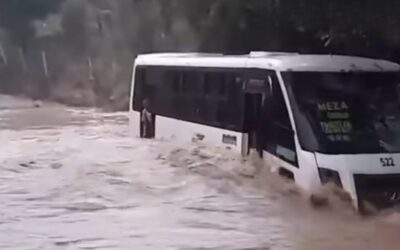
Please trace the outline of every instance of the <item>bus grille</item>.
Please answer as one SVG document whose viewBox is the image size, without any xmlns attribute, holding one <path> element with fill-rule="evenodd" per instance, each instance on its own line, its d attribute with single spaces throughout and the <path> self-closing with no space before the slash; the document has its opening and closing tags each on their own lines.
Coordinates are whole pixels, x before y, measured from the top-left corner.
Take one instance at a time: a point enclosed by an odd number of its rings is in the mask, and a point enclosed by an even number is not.
<svg viewBox="0 0 400 250">
<path fill-rule="evenodd" d="M 366 175 L 356 174 L 354 176 L 358 199 L 358 202 L 360 209 L 364 209 L 365 201 L 369 203 L 379 210 L 389 208 L 400 204 L 400 174 L 371 175 Z"/>
</svg>

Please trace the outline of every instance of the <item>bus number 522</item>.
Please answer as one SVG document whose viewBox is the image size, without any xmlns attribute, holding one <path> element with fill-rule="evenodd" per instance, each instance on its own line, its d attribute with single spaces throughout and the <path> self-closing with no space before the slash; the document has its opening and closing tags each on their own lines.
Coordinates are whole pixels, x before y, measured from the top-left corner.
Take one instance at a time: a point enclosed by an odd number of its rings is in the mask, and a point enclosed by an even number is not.
<svg viewBox="0 0 400 250">
<path fill-rule="evenodd" d="M 380 161 L 383 167 L 395 167 L 395 163 L 393 158 L 380 158 Z"/>
</svg>

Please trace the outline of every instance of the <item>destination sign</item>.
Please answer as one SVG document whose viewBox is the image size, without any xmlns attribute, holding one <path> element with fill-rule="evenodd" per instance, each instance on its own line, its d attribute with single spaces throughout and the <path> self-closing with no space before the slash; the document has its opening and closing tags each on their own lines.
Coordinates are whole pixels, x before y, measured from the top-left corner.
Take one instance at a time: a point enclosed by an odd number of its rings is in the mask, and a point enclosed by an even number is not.
<svg viewBox="0 0 400 250">
<path fill-rule="evenodd" d="M 351 141 L 351 134 L 353 130 L 353 126 L 351 120 L 349 105 L 344 101 L 332 101 L 330 102 L 326 102 L 318 103 L 317 105 L 319 113 L 321 130 L 331 142 L 347 142 Z"/>
</svg>

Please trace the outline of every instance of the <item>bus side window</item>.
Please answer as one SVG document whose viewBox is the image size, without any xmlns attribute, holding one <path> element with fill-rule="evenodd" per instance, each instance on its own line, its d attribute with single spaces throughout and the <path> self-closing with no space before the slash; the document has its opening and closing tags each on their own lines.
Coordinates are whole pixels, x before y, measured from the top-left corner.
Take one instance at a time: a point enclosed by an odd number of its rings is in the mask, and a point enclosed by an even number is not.
<svg viewBox="0 0 400 250">
<path fill-rule="evenodd" d="M 211 82 L 209 76 L 209 74 L 207 73 L 203 73 L 203 92 L 205 96 L 208 96 L 211 92 Z"/>
<path fill-rule="evenodd" d="M 170 93 L 173 95 L 177 95 L 180 90 L 180 85 L 181 81 L 180 76 L 181 76 L 179 72 L 177 71 L 168 71 L 167 74 L 167 84 L 169 88 Z"/>
<path fill-rule="evenodd" d="M 296 167 L 298 167 L 294 136 L 294 132 L 290 121 L 288 109 L 286 105 L 281 87 L 276 76 L 274 76 L 272 85 L 272 96 L 267 97 L 265 104 L 265 109 L 266 113 L 265 116 L 267 128 L 266 135 L 266 150 L 272 154 Z"/>
<path fill-rule="evenodd" d="M 142 101 L 147 98 L 151 104 L 150 111 L 158 115 L 176 119 L 210 126 L 238 131 L 242 131 L 243 127 L 243 109 L 244 101 L 241 97 L 242 79 L 240 73 L 225 69 L 210 69 L 186 67 L 179 68 L 175 67 L 141 66 L 136 68 L 134 96 L 134 101 L 133 106 L 136 111 L 142 111 Z"/>
<path fill-rule="evenodd" d="M 219 83 L 219 79 L 218 76 L 220 73 L 212 71 L 205 71 L 203 74 L 203 102 L 204 112 L 203 117 L 205 122 L 210 125 L 220 127 L 220 124 L 218 120 L 218 102 L 219 98 L 218 94 L 217 87 Z"/>
<path fill-rule="evenodd" d="M 192 118 L 193 121 L 198 122 L 203 122 L 205 112 L 204 108 L 204 104 L 203 102 L 204 100 L 202 92 L 203 90 L 203 74 L 201 71 L 193 69 L 194 70 L 188 70 L 185 74 L 184 82 L 187 84 L 188 88 L 188 95 L 190 106 Z"/>
<path fill-rule="evenodd" d="M 218 120 L 221 124 L 223 128 L 234 130 L 242 130 L 241 121 L 241 106 L 240 108 L 241 103 L 239 99 L 240 87 L 240 81 L 237 73 L 231 73 L 227 72 L 224 76 L 218 86 Z"/>
<path fill-rule="evenodd" d="M 196 101 L 195 97 L 196 91 L 196 72 L 192 70 L 188 69 L 185 70 L 181 72 L 181 89 L 180 98 L 182 106 L 181 108 L 183 113 L 184 118 L 188 120 L 193 122 L 197 122 L 198 120 L 196 109 Z"/>
<path fill-rule="evenodd" d="M 145 81 L 145 69 L 140 67 L 138 67 L 136 68 L 135 77 L 134 94 L 133 99 L 133 110 L 137 111 L 141 111 L 142 105 L 143 96 Z"/>
<path fill-rule="evenodd" d="M 171 78 L 170 82 L 171 86 L 171 93 L 172 93 L 170 101 L 170 108 L 171 116 L 179 119 L 183 119 L 185 116 L 185 112 L 186 112 L 185 108 L 185 104 L 183 88 L 183 72 L 178 70 L 175 70 L 171 72 Z"/>
<path fill-rule="evenodd" d="M 155 66 L 151 66 L 146 68 L 144 74 L 143 83 L 143 99 L 148 99 L 151 104 L 149 108 L 150 112 L 162 112 L 163 102 L 164 100 L 161 98 L 163 93 L 162 94 L 161 88 L 163 84 L 165 71 L 163 68 Z"/>
<path fill-rule="evenodd" d="M 226 87 L 225 88 L 226 80 L 226 73 L 222 72 L 208 72 L 205 74 L 205 78 L 204 89 L 205 93 L 211 95 L 215 98 L 219 98 L 219 97 L 224 95 Z"/>
</svg>

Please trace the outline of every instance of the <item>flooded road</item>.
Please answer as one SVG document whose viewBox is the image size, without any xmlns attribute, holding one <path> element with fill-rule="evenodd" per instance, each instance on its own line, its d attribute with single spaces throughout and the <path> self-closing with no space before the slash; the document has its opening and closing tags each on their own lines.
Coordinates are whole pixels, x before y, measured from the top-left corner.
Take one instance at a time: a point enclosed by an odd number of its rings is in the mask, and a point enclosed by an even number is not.
<svg viewBox="0 0 400 250">
<path fill-rule="evenodd" d="M 347 204 L 338 202 L 328 208 L 317 210 L 312 208 L 304 195 L 291 184 L 276 178 L 254 160 L 245 161 L 227 150 L 198 144 L 178 145 L 171 141 L 150 141 L 129 137 L 127 113 L 104 114 L 95 110 L 67 108 L 59 105 L 46 105 L 36 110 L 29 101 L 22 101 L 0 96 L 0 249 L 4 250 L 103 249 L 206 250 L 335 249 L 399 249 L 400 215 L 395 212 L 370 218 L 361 218 L 355 215 Z"/>
</svg>

